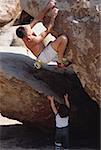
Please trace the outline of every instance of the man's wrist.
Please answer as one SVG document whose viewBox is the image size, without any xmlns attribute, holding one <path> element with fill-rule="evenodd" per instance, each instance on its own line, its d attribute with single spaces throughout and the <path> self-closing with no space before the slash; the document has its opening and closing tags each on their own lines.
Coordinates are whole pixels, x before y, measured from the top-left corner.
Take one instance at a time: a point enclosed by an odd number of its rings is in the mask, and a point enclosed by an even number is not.
<svg viewBox="0 0 101 150">
<path fill-rule="evenodd" d="M 48 34 L 50 32 L 52 27 L 50 25 L 47 29 Z"/>
</svg>

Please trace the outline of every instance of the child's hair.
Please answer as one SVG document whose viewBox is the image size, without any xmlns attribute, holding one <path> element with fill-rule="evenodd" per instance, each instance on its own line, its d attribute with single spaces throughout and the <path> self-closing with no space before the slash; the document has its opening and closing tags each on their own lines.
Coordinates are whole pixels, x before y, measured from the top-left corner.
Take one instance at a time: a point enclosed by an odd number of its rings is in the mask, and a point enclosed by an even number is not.
<svg viewBox="0 0 101 150">
<path fill-rule="evenodd" d="M 22 27 L 18 27 L 16 31 L 16 35 L 20 38 L 24 38 L 27 34 L 25 28 L 21 26 Z"/>
<path fill-rule="evenodd" d="M 66 117 L 69 115 L 69 108 L 64 104 L 60 104 L 58 111 L 59 114 L 61 118 Z"/>
</svg>

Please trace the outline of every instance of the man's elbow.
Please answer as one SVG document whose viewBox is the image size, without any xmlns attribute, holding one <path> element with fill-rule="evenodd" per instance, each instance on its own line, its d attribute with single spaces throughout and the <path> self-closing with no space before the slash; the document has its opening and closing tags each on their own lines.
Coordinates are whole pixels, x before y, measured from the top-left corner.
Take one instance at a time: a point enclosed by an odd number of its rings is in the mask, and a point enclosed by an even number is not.
<svg viewBox="0 0 101 150">
<path fill-rule="evenodd" d="M 41 35 L 38 39 L 37 43 L 38 42 L 39 43 L 43 41 L 45 37 L 46 36 Z"/>
<path fill-rule="evenodd" d="M 33 42 L 37 43 L 35 44 L 39 44 L 43 41 L 42 38 L 39 38 Z"/>
</svg>

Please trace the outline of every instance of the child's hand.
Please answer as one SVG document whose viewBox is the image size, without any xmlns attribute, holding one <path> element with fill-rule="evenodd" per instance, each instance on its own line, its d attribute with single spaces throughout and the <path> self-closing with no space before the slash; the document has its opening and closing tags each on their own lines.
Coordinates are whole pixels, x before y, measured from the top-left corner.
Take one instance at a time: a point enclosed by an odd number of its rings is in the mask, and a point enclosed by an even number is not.
<svg viewBox="0 0 101 150">
<path fill-rule="evenodd" d="M 54 100 L 54 96 L 47 96 L 48 100 L 53 101 Z"/>
<path fill-rule="evenodd" d="M 68 95 L 67 92 L 64 96 L 65 100 L 68 100 Z"/>
</svg>

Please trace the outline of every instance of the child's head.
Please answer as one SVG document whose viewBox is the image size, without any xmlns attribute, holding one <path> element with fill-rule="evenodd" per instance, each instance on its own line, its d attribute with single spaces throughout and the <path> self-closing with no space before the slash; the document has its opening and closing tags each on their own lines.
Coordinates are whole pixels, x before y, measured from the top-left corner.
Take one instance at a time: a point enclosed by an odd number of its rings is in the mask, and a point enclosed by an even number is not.
<svg viewBox="0 0 101 150">
<path fill-rule="evenodd" d="M 68 107 L 64 104 L 60 104 L 58 111 L 59 114 L 61 118 L 66 117 L 69 115 L 69 111 Z"/>
</svg>

